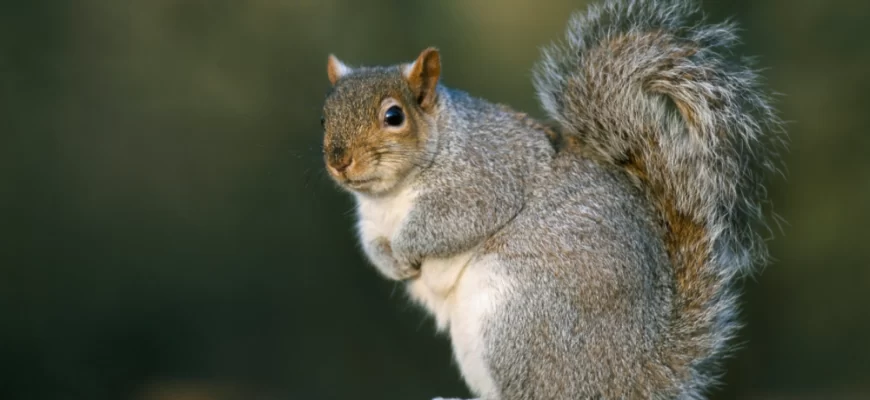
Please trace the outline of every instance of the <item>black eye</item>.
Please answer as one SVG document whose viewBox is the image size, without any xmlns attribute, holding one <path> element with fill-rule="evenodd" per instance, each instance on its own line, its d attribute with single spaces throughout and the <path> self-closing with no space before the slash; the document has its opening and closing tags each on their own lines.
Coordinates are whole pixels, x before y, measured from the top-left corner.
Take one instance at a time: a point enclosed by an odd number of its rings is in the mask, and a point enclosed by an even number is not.
<svg viewBox="0 0 870 400">
<path fill-rule="evenodd" d="M 404 121 L 405 117 L 402 109 L 398 106 L 392 106 L 385 112 L 384 117 L 384 122 L 389 126 L 398 127 L 396 126 L 401 126 Z"/>
<path fill-rule="evenodd" d="M 321 116 L 320 119 L 321 126 L 324 127 L 325 125 L 325 117 Z"/>
</svg>

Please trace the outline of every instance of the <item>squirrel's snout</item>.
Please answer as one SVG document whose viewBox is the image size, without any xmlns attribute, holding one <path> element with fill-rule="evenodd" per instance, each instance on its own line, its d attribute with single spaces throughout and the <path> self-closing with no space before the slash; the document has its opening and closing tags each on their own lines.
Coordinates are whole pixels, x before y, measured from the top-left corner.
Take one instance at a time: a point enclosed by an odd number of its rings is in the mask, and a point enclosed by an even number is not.
<svg viewBox="0 0 870 400">
<path fill-rule="evenodd" d="M 338 173 L 343 173 L 349 166 L 353 164 L 353 159 L 349 157 L 345 157 L 338 159 L 334 159 L 329 163 L 329 167 L 336 171 Z"/>
<path fill-rule="evenodd" d="M 343 174 L 347 169 L 353 165 L 354 161 L 353 157 L 342 147 L 336 146 L 329 150 L 327 164 L 328 167 L 334 175 L 339 176 Z"/>
</svg>

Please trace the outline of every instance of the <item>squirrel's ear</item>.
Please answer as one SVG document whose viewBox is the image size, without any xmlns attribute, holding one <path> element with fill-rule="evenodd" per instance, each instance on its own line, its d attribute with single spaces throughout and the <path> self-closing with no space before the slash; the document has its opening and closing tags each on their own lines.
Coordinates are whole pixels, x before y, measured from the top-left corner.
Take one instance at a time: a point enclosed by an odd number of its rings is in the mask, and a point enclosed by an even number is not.
<svg viewBox="0 0 870 400">
<path fill-rule="evenodd" d="M 441 69 L 440 56 L 439 51 L 435 48 L 430 47 L 424 50 L 413 63 L 406 66 L 403 71 L 404 76 L 415 96 L 421 108 L 428 111 L 435 105 L 436 99 L 436 88 Z"/>
<path fill-rule="evenodd" d="M 332 85 L 335 85 L 338 80 L 343 76 L 351 72 L 351 68 L 347 66 L 343 63 L 336 57 L 331 54 L 328 57 L 327 69 L 328 77 Z"/>
</svg>

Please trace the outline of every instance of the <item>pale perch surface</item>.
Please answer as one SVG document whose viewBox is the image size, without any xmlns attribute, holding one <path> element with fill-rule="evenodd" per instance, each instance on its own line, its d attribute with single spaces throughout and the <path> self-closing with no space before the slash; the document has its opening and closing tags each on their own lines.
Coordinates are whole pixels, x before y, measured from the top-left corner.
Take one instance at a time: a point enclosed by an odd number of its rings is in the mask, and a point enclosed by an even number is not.
<svg viewBox="0 0 870 400">
<path fill-rule="evenodd" d="M 442 398 L 438 397 L 431 400 L 464 400 L 466 399 L 452 398 Z M 470 400 L 480 400 L 478 399 L 467 399 Z"/>
</svg>

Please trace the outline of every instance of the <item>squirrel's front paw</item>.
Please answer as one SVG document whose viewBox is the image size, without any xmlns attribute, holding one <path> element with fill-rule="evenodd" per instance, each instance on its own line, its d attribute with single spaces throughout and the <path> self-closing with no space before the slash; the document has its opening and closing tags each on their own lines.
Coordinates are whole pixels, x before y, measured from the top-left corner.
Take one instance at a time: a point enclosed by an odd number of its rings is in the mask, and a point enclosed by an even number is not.
<svg viewBox="0 0 870 400">
<path fill-rule="evenodd" d="M 375 251 L 381 255 L 381 261 L 376 264 L 387 277 L 396 280 L 405 280 L 417 277 L 420 273 L 419 263 L 413 263 L 407 260 L 400 260 L 395 257 L 389 241 L 382 237 L 375 240 L 374 245 Z"/>
</svg>

